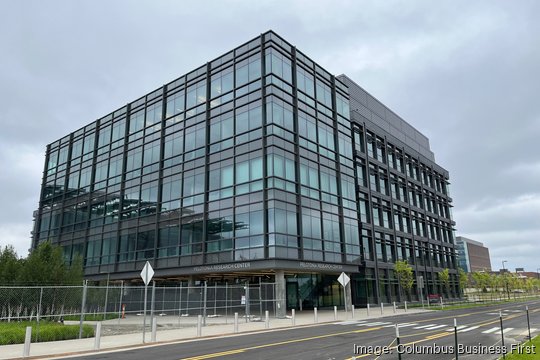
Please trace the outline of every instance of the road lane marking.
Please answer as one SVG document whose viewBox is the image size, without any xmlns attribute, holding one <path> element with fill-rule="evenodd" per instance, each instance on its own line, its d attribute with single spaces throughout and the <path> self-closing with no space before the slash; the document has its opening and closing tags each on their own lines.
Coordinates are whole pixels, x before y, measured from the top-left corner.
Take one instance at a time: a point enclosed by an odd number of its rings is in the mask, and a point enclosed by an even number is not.
<svg viewBox="0 0 540 360">
<path fill-rule="evenodd" d="M 456 329 L 458 330 L 458 331 L 466 328 L 468 326 L 466 325 L 460 325 L 459 327 L 458 325 Z M 453 332 L 454 330 L 454 328 L 450 328 L 444 331 L 450 332 Z"/>
<path fill-rule="evenodd" d="M 246 352 L 242 349 L 236 349 L 238 350 L 233 350 L 216 353 L 192 357 L 183 359 L 184 360 L 201 360 L 230 355 Z"/>
<path fill-rule="evenodd" d="M 482 332 L 484 334 L 489 334 L 494 332 L 501 329 L 499 328 L 501 327 L 494 327 L 490 329 Z"/>
<path fill-rule="evenodd" d="M 352 320 L 348 321 L 343 321 L 335 324 L 340 325 L 353 325 L 365 323 L 367 322 L 363 320 L 361 321 L 355 320 Z"/>
<path fill-rule="evenodd" d="M 371 328 L 356 330 L 333 333 L 315 336 L 311 337 L 288 340 L 279 342 L 273 343 L 264 344 L 255 346 L 231 350 L 223 352 L 213 353 L 209 354 L 205 354 L 187 358 L 183 358 L 180 360 L 200 360 L 207 359 L 239 353 L 248 351 L 253 350 L 276 346 L 302 342 L 337 336 L 349 334 L 360 333 L 379 330 L 383 327 L 374 327 Z"/>
<path fill-rule="evenodd" d="M 415 329 L 422 329 L 427 328 L 438 325 L 436 324 L 431 324 L 427 325 L 424 325 L 412 328 Z"/>
<path fill-rule="evenodd" d="M 433 327 L 426 328 L 426 330 L 433 330 L 438 329 L 449 325 L 437 325 L 435 326 L 431 326 Z"/>
<path fill-rule="evenodd" d="M 372 322 L 370 323 L 358 324 L 358 326 L 378 326 L 392 324 L 389 322 Z"/>
<path fill-rule="evenodd" d="M 529 331 L 530 330 L 526 329 L 524 331 L 519 334 L 519 336 L 527 336 L 529 335 Z M 538 329 L 535 328 L 531 328 L 530 331 L 532 337 L 532 333 Z"/>
<path fill-rule="evenodd" d="M 473 326 L 468 328 L 460 330 L 458 331 L 460 332 L 468 332 L 479 328 L 481 326 Z"/>
</svg>

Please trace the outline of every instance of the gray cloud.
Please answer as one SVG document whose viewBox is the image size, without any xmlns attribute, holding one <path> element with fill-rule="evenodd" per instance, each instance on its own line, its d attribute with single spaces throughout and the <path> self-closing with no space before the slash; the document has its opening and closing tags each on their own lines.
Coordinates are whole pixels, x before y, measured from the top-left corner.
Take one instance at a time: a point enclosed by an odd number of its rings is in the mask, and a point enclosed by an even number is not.
<svg viewBox="0 0 540 360">
<path fill-rule="evenodd" d="M 491 248 L 494 266 L 503 259 L 534 271 L 538 266 L 534 250 L 538 243 L 540 227 L 538 202 L 540 174 L 537 141 L 540 130 L 540 111 L 536 105 L 540 88 L 538 64 L 540 60 L 540 24 L 535 19 L 540 3 L 533 1 L 459 1 L 434 3 L 429 1 L 342 1 L 333 3 L 305 1 L 281 3 L 273 1 L 183 2 L 77 1 L 14 1 L 1 3 L 0 39 L 3 54 L 0 72 L 0 120 L 2 127 L 0 134 L 0 183 L 3 206 L 0 210 L 0 245 L 12 242 L 23 255 L 29 246 L 32 212 L 37 206 L 46 144 L 104 115 L 270 28 L 281 34 L 306 54 L 335 74 L 346 73 L 374 95 L 429 137 L 438 162 L 450 171 L 458 233 L 483 241 Z"/>
</svg>

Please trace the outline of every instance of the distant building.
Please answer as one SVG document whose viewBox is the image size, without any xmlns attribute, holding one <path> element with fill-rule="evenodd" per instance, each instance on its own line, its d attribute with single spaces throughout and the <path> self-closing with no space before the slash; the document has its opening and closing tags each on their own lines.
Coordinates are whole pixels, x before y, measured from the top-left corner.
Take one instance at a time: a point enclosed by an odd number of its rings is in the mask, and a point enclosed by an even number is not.
<svg viewBox="0 0 540 360">
<path fill-rule="evenodd" d="M 480 242 L 460 236 L 456 236 L 456 246 L 458 257 L 458 265 L 467 272 L 482 271 L 491 271 L 491 264 L 490 260 L 489 249 Z"/>
</svg>

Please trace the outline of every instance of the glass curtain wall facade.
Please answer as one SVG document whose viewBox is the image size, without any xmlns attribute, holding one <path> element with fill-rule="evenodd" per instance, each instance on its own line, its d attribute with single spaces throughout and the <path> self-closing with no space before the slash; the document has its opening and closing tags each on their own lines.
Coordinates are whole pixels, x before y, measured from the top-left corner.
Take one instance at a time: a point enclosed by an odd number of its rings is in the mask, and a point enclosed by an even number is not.
<svg viewBox="0 0 540 360">
<path fill-rule="evenodd" d="M 345 80 L 333 76 L 273 32 L 268 32 L 234 50 L 47 146 L 41 196 L 33 234 L 33 247 L 46 240 L 62 245 L 67 263 L 79 255 L 84 258 L 85 274 L 90 277 L 106 273 L 117 279 L 136 278 L 145 261 L 150 261 L 160 276 L 190 275 L 192 270 L 204 276 L 201 266 L 248 263 L 252 269 L 265 270 L 265 261 L 276 259 L 292 261 L 285 268 L 288 285 L 298 273 L 320 280 L 308 291 L 304 282 L 295 288 L 309 292 L 326 282 L 318 273 L 328 273 L 334 284 L 336 275 L 345 270 L 353 275 L 355 302 L 360 303 L 380 297 L 381 301 L 389 300 L 396 291 L 396 281 L 390 264 L 397 259 L 408 259 L 433 287 L 437 284 L 434 268 L 455 267 L 447 190 L 448 177 L 433 171 L 433 165 L 419 162 L 402 147 L 385 140 L 385 134 L 375 132 L 362 122 L 351 120 L 348 87 Z M 318 265 L 322 271 L 312 271 Z"/>
</svg>

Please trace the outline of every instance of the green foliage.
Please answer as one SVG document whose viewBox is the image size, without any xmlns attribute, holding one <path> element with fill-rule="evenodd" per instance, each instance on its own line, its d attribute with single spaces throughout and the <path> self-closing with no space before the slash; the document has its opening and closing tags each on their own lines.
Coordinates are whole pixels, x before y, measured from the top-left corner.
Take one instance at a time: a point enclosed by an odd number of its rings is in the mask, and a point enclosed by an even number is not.
<svg viewBox="0 0 540 360">
<path fill-rule="evenodd" d="M 439 272 L 438 271 L 438 276 L 441 283 L 442 284 L 443 284 L 447 291 L 447 296 L 449 293 L 450 277 L 449 270 L 450 269 L 446 268 Z"/>
<path fill-rule="evenodd" d="M 0 248 L 0 286 L 13 285 L 81 285 L 83 278 L 83 265 L 81 257 L 77 257 L 71 265 L 66 264 L 62 252 L 62 248 L 49 242 L 44 242 L 31 252 L 26 259 L 19 259 L 16 253 L 12 246 L 7 246 L 2 250 Z"/>
<path fill-rule="evenodd" d="M 530 342 L 528 341 L 524 342 L 522 346 L 526 347 L 522 350 L 522 354 L 519 354 L 518 351 L 514 351 L 512 354 L 506 355 L 506 359 L 511 360 L 529 360 L 538 359 L 538 349 L 540 349 L 540 336 L 536 336 Z M 531 353 L 527 353 L 527 347 Z M 533 353 L 533 348 L 535 353 Z"/>
<path fill-rule="evenodd" d="M 463 293 L 464 290 L 467 286 L 469 282 L 469 280 L 466 272 L 461 268 L 459 268 L 458 271 L 458 275 L 459 287 Z"/>
<path fill-rule="evenodd" d="M 490 277 L 489 273 L 485 272 L 473 272 L 472 275 L 475 287 L 480 291 L 486 291 L 489 284 L 489 277 Z"/>
<path fill-rule="evenodd" d="M 13 246 L 9 245 L 4 248 L 5 249 L 0 249 L 0 284 L 10 285 L 15 283 L 17 279 L 16 274 L 19 274 L 23 262 L 19 259 Z"/>
<path fill-rule="evenodd" d="M 37 322 L 0 322 L 0 345 L 17 344 L 24 343 L 26 327 L 28 326 L 32 326 L 32 342 L 41 342 L 65 340 L 74 339 L 78 338 L 79 332 L 79 325 L 64 325 L 60 323 L 42 321 L 38 324 Z M 94 329 L 89 325 L 83 325 L 83 338 L 94 337 Z"/>
<path fill-rule="evenodd" d="M 400 289 L 404 290 L 409 294 L 413 286 L 414 282 L 414 276 L 412 267 L 407 263 L 409 262 L 400 260 L 395 262 L 394 266 L 394 270 L 398 278 Z"/>
</svg>

